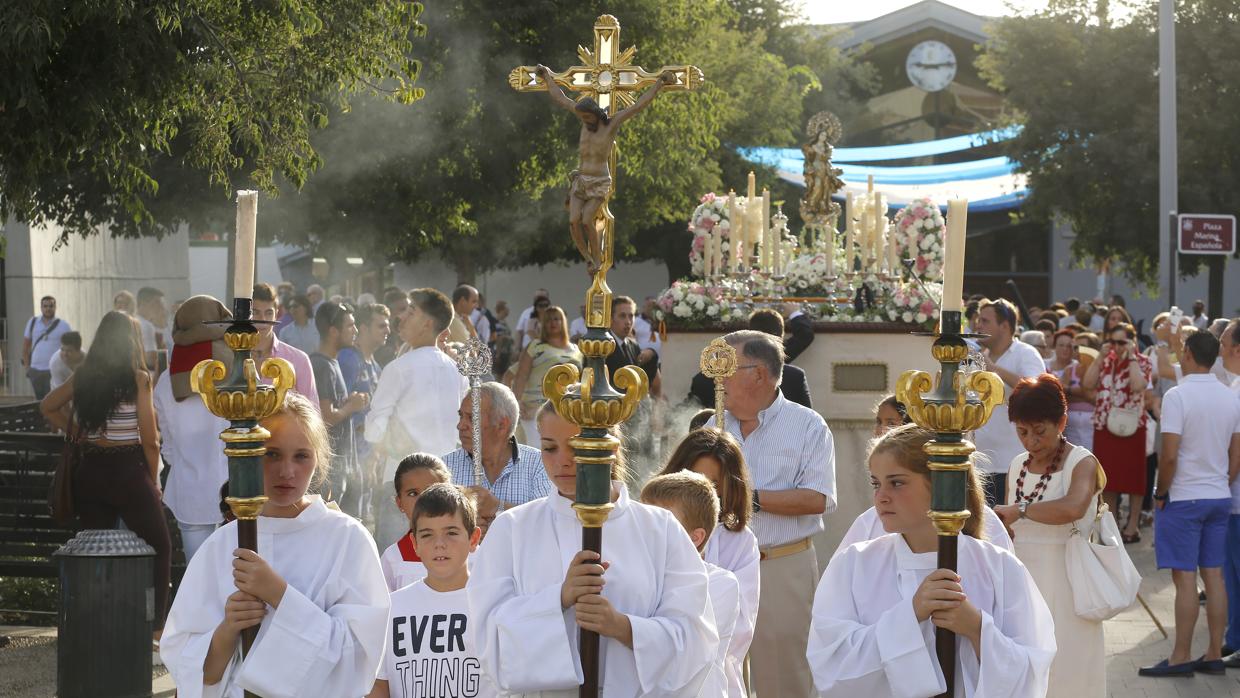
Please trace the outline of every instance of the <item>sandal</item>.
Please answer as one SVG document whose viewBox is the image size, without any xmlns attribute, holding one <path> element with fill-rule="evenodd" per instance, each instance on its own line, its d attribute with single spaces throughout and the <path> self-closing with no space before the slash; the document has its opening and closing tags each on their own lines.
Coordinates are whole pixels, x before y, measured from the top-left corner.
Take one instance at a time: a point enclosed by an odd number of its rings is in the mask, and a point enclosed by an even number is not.
<svg viewBox="0 0 1240 698">
<path fill-rule="evenodd" d="M 1141 542 L 1141 536 L 1139 531 L 1130 535 L 1126 534 L 1121 534 L 1121 539 L 1124 544 L 1133 544 Z"/>
</svg>

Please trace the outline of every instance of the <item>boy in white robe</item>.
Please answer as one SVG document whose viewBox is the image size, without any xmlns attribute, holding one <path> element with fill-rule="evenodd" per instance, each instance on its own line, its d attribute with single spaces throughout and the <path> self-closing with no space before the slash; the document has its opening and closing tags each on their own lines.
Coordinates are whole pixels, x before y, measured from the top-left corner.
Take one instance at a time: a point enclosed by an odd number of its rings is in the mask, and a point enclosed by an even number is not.
<svg viewBox="0 0 1240 698">
<path fill-rule="evenodd" d="M 606 698 L 634 698 L 638 696 L 697 696 L 716 659 L 718 639 L 710 606 L 705 566 L 678 522 L 669 512 L 629 500 L 620 464 L 612 469 L 612 509 L 603 530 L 603 556 L 581 550 L 582 527 L 572 507 L 576 486 L 576 466 L 570 441 L 581 429 L 545 408 L 538 417 L 544 465 L 558 493 L 506 510 L 496 518 L 477 554 L 467 588 L 471 617 L 478 619 L 478 651 L 484 670 L 502 692 L 526 697 L 576 696 L 583 677 L 578 651 L 578 627 L 600 633 L 600 684 Z"/>
<path fill-rule="evenodd" d="M 911 424 L 889 431 L 873 448 L 869 460 L 876 510 L 889 535 L 853 545 L 832 559 L 817 588 L 807 654 L 819 696 L 890 696 L 912 698 L 936 696 L 947 688 L 935 651 L 935 629 L 941 627 L 956 632 L 957 664 L 954 670 L 954 697 L 1041 698 L 1046 695 L 1050 665 L 1055 652 L 1053 619 L 1031 576 L 1015 556 L 973 536 L 981 526 L 982 491 L 973 469 L 968 470 L 969 509 L 974 512 L 958 539 L 958 572 L 937 568 L 937 534 L 926 512 L 930 507 L 930 479 L 923 447 L 934 435 Z"/>
<path fill-rule="evenodd" d="M 412 517 L 412 513 L 420 494 L 432 485 L 451 482 L 450 471 L 438 457 L 424 453 L 416 453 L 403 458 L 398 466 L 394 477 L 396 505 L 408 520 Z M 408 532 L 387 548 L 380 557 L 381 566 L 389 591 L 394 591 L 426 577 L 426 568 L 417 552 L 413 532 L 411 527 Z"/>
<path fill-rule="evenodd" d="M 180 698 L 216 697 L 241 698 L 245 689 L 268 698 L 334 698 L 364 695 L 372 686 L 381 655 L 388 600 L 375 546 L 368 532 L 354 518 L 327 507 L 319 496 L 305 494 L 318 464 L 330 464 L 330 447 L 325 427 L 316 407 L 299 394 L 289 393 L 282 409 L 261 424 L 271 432 L 263 462 L 266 502 L 258 520 L 258 552 L 238 549 L 235 521 L 215 530 L 191 561 L 170 613 L 161 642 L 161 658 L 173 676 Z M 258 625 L 257 639 L 243 660 L 240 655 L 240 631 Z"/>
<path fill-rule="evenodd" d="M 740 587 L 735 575 L 726 569 L 707 562 L 710 598 L 720 642 L 716 669 L 711 674 L 701 692 L 702 696 L 728 696 L 732 698 L 746 698 L 747 692 L 744 685 L 743 666 L 751 637 L 734 639 L 734 629 L 740 621 Z M 719 501 L 713 485 L 705 476 L 689 471 L 657 476 L 648 481 L 642 491 L 642 502 L 663 508 L 671 512 L 682 525 L 699 553 L 703 553 L 708 540 L 719 519 Z"/>
<path fill-rule="evenodd" d="M 427 571 L 425 578 L 393 592 L 384 657 L 375 686 L 367 698 L 422 698 L 430 696 L 488 698 L 499 695 L 482 674 L 477 656 L 465 588 L 469 575 L 468 559 L 481 538 L 476 503 L 472 497 L 451 484 L 435 484 L 420 494 L 411 516 L 416 545 Z"/>
</svg>

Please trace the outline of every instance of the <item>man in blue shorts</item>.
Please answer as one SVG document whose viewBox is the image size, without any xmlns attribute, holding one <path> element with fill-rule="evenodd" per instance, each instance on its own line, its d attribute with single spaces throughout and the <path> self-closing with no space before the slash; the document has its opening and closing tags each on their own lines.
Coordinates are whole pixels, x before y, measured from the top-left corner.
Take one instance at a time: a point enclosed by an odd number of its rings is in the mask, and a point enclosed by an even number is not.
<svg viewBox="0 0 1240 698">
<path fill-rule="evenodd" d="M 1209 332 L 1197 332 L 1185 340 L 1181 362 L 1185 378 L 1162 399 L 1162 445 L 1155 502 L 1157 509 L 1155 547 L 1158 568 L 1171 568 L 1175 591 L 1175 644 L 1170 658 L 1138 672 L 1143 676 L 1188 676 L 1196 672 L 1223 674 L 1226 670 L 1221 654 L 1227 619 L 1227 601 L 1222 569 L 1226 556 L 1226 538 L 1231 505 L 1230 484 L 1240 470 L 1240 406 L 1232 392 L 1209 373 L 1219 353 L 1219 342 Z M 1209 645 L 1203 657 L 1193 658 L 1191 640 L 1199 612 L 1196 579 L 1198 569 L 1205 585 Z"/>
</svg>

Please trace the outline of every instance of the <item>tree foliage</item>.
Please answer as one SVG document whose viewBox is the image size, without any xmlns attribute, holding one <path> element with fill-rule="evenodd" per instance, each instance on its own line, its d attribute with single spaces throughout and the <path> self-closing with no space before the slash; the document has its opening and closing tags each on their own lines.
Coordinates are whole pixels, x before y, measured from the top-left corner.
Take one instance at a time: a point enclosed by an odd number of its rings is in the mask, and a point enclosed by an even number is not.
<svg viewBox="0 0 1240 698">
<path fill-rule="evenodd" d="M 688 253 L 684 223 L 699 194 L 742 184 L 748 168 L 732 152 L 737 145 L 792 145 L 801 131 L 803 96 L 820 85 L 817 75 L 764 48 L 766 31 L 760 23 L 745 24 L 736 2 L 636 0 L 620 3 L 539 0 L 518 3 L 453 0 L 428 6 L 426 42 L 420 46 L 427 97 L 415 112 L 369 101 L 332 125 L 321 140 L 326 167 L 302 192 L 282 198 L 280 238 L 322 245 L 350 245 L 369 255 L 405 260 L 440 254 L 465 278 L 485 268 L 547 262 L 573 256 L 563 204 L 568 172 L 575 167 L 578 123 L 537 93 L 515 93 L 506 82 L 511 68 L 543 62 L 558 70 L 578 63 L 576 45 L 592 46 L 592 23 L 607 11 L 621 20 L 621 46 L 637 45 L 637 63 L 652 71 L 663 65 L 693 63 L 705 72 L 707 83 L 699 91 L 663 93 L 650 109 L 625 126 L 618 141 L 620 160 L 616 199 L 618 257 L 680 259 Z"/>
<path fill-rule="evenodd" d="M 1028 176 L 1031 193 L 1021 215 L 1044 223 L 1062 215 L 1077 233 L 1072 252 L 1080 259 L 1120 261 L 1120 271 L 1133 282 L 1155 284 L 1158 278 L 1159 240 L 1166 240 L 1166 223 L 1160 220 L 1158 208 L 1158 82 L 1157 3 L 1110 3 L 1093 0 L 1055 0 L 1047 10 L 1028 16 L 1000 20 L 979 65 L 992 85 L 1003 93 L 1011 110 L 1010 122 L 1022 126 L 1021 134 L 1005 147 Z M 1240 176 L 1234 163 L 1240 155 L 1240 135 L 1233 126 L 1240 100 L 1229 79 L 1240 65 L 1240 47 L 1231 35 L 1240 8 L 1228 0 L 1180 0 L 1177 15 L 1177 55 L 1179 151 L 1179 210 L 1226 213 L 1240 209 Z M 1181 257 L 1181 273 L 1196 273 L 1200 257 Z M 1123 23 L 1115 21 L 1116 9 L 1125 10 Z"/>
<path fill-rule="evenodd" d="M 235 188 L 253 185 L 274 193 L 278 178 L 299 187 L 323 161 L 309 139 L 312 130 L 326 126 L 329 111 L 347 108 L 351 96 L 360 92 L 380 94 L 405 105 L 421 97 L 418 63 L 410 57 L 413 38 L 422 32 L 420 4 L 409 0 L 158 0 L 136 3 L 125 0 L 12 0 L 0 4 L 0 61 L 5 67 L 5 80 L 0 85 L 0 221 L 11 216 L 30 223 L 59 222 L 67 235 L 95 233 L 101 225 L 120 235 L 162 234 L 186 219 L 185 199 L 160 190 L 165 181 L 192 199 L 224 198 Z"/>
</svg>

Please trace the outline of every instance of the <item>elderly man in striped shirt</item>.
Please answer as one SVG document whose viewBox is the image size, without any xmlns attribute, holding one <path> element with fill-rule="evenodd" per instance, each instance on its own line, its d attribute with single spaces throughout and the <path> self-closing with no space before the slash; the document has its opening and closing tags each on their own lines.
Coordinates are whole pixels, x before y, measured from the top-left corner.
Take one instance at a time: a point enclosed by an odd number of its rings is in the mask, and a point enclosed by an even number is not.
<svg viewBox="0 0 1240 698">
<path fill-rule="evenodd" d="M 443 456 L 443 460 L 450 470 L 453 483 L 467 488 L 477 496 L 480 527 L 485 531 L 498 512 L 545 496 L 553 491 L 538 448 L 517 443 L 515 435 L 520 409 L 517 399 L 508 387 L 499 382 L 485 382 L 480 386 L 482 427 L 482 461 L 484 476 L 482 483 L 477 481 L 472 451 L 473 443 L 472 420 L 472 395 L 467 392 L 458 409 L 458 435 L 463 447 Z"/>
<path fill-rule="evenodd" d="M 836 507 L 834 439 L 824 419 L 815 411 L 785 399 L 779 389 L 785 356 L 781 339 L 762 332 L 744 329 L 724 336 L 725 341 L 737 350 L 738 364 L 735 374 L 726 380 L 725 429 L 739 440 L 754 483 L 754 515 L 751 524 L 761 552 L 761 585 L 758 615 L 751 652 L 753 688 L 758 695 L 802 698 L 813 694 L 812 676 L 805 656 L 814 592 L 819 570 L 812 536 L 824 529 L 823 515 Z"/>
</svg>

